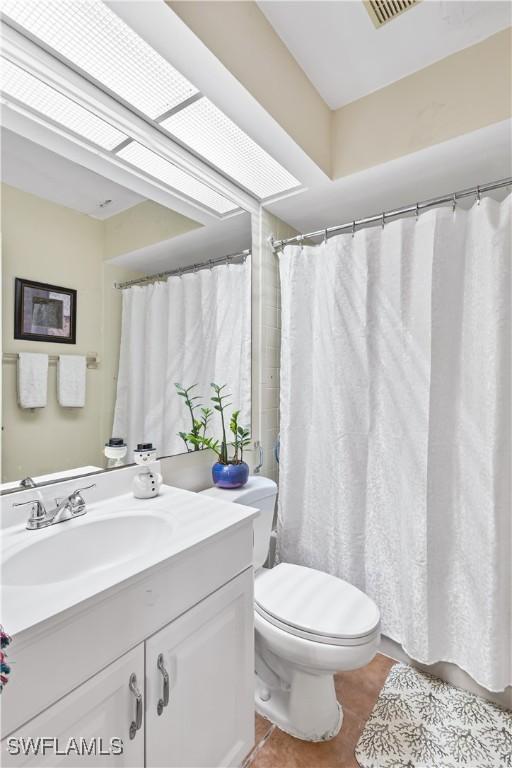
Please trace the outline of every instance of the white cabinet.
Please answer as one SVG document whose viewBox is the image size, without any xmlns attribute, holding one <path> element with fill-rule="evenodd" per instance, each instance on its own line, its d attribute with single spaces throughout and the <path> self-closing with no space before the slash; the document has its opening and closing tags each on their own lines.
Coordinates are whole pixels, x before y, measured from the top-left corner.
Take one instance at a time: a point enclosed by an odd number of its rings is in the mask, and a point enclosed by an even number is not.
<svg viewBox="0 0 512 768">
<path fill-rule="evenodd" d="M 4 739 L 1 744 L 1 765 L 40 768 L 87 766 L 142 768 L 226 768 L 240 765 L 254 744 L 254 720 L 253 575 L 250 567 L 159 631 L 66 695 Z M 67 751 L 71 739 L 77 744 L 96 745 L 96 753 L 77 756 L 76 749 L 67 755 L 55 753 Z M 22 738 L 40 746 L 36 755 L 32 749 L 24 756 Z M 41 660 L 41 677 L 33 685 L 44 685 L 43 674 L 52 675 Z M 90 653 L 95 654 L 94 631 L 90 632 Z M 72 656 L 73 649 L 63 648 L 61 653 Z M 168 690 L 164 691 L 165 675 L 168 675 Z M 111 755 L 97 753 L 113 748 Z M 46 755 L 42 753 L 42 743 L 46 743 Z M 122 752 L 116 748 L 122 739 Z M 18 747 L 22 753 L 12 754 Z"/>
<path fill-rule="evenodd" d="M 141 644 L 73 691 L 35 718 L 17 730 L 2 742 L 1 765 L 6 766 L 29 766 L 33 768 L 50 768 L 78 766 L 103 766 L 139 768 L 144 765 L 144 720 L 143 713 L 144 665 L 144 645 Z M 93 754 L 77 756 L 72 740 L 80 750 L 83 743 Z M 107 755 L 99 753 L 111 750 L 116 753 L 118 742 L 110 740 L 122 740 L 122 753 Z M 41 679 L 35 684 L 41 685 L 45 674 L 51 675 L 51 670 L 44 669 L 43 659 Z M 140 695 L 139 704 L 129 685 L 132 677 L 132 688 L 138 688 Z M 130 739 L 130 724 L 135 722 L 134 737 Z M 91 653 L 94 653 L 94 639 L 91 631 Z M 136 731 L 137 709 L 140 726 Z M 69 755 L 56 755 L 56 749 Z M 28 755 L 22 752 L 28 745 Z M 62 650 L 72 654 L 72 649 Z M 12 754 L 19 748 L 20 754 Z"/>
<path fill-rule="evenodd" d="M 240 765 L 254 744 L 254 676 L 252 570 L 248 570 L 233 580 L 149 639 L 146 644 L 146 767 L 151 768 L 208 768 Z"/>
</svg>

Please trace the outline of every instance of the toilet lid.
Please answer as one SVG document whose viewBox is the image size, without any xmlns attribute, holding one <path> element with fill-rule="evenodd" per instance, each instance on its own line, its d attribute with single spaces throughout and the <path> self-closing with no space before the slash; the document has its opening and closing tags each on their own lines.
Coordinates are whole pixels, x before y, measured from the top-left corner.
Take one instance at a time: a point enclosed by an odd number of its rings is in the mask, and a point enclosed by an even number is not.
<svg viewBox="0 0 512 768">
<path fill-rule="evenodd" d="M 255 596 L 256 610 L 271 621 L 275 619 L 274 623 L 298 630 L 321 639 L 332 638 L 334 642 L 343 639 L 350 641 L 373 634 L 379 627 L 380 617 L 379 610 L 373 601 L 357 588 L 338 578 L 317 570 L 297 565 L 282 563 L 274 568 L 260 572 L 255 580 Z"/>
</svg>

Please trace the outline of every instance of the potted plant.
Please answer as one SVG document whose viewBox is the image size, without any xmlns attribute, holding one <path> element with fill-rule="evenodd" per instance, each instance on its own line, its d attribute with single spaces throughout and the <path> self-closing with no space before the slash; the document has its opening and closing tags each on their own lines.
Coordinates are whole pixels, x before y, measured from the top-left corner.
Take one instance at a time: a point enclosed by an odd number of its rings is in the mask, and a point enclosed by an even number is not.
<svg viewBox="0 0 512 768">
<path fill-rule="evenodd" d="M 175 385 L 179 395 L 183 397 L 186 405 L 190 412 L 192 427 L 189 433 L 180 432 L 179 434 L 189 451 L 207 447 L 217 455 L 217 460 L 212 468 L 212 477 L 215 485 L 222 488 L 240 488 L 247 482 L 249 475 L 249 466 L 243 459 L 243 451 L 250 443 L 251 439 L 249 429 L 239 423 L 239 410 L 233 411 L 229 424 L 229 431 L 233 438 L 228 441 L 228 432 L 226 428 L 226 409 L 232 404 L 224 402 L 231 396 L 225 390 L 227 385 L 220 386 L 211 382 L 213 409 L 220 414 L 222 433 L 221 441 L 206 435 L 213 413 L 212 409 L 200 406 L 196 401 L 202 398 L 190 394 L 195 385 L 185 388 L 178 384 Z M 200 419 L 196 418 L 197 408 L 201 414 Z"/>
</svg>

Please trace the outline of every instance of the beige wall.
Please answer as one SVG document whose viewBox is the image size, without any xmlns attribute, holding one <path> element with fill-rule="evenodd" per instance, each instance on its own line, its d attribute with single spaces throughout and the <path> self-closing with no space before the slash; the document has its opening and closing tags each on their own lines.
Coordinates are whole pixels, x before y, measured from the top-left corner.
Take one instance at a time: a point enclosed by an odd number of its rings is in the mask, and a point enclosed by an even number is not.
<svg viewBox="0 0 512 768">
<path fill-rule="evenodd" d="M 334 179 L 374 166 L 506 119 L 511 116 L 511 96 L 512 44 L 510 28 L 335 111 L 331 111 L 315 89 L 255 2 L 190 2 L 186 0 L 168 0 L 168 4 L 242 84 L 317 164 Z"/>
<path fill-rule="evenodd" d="M 100 357 L 99 369 L 87 371 L 87 401 L 84 409 L 60 408 L 56 395 L 56 366 L 50 366 L 48 381 L 48 404 L 46 408 L 30 410 L 20 408 L 17 403 L 16 363 L 3 363 L 2 440 L 2 481 L 90 464 L 103 465 L 102 444 L 110 433 L 115 393 L 120 330 L 121 293 L 113 288 L 114 281 L 131 277 L 132 273 L 104 264 L 104 223 L 6 185 L 2 185 L 2 216 L 3 352 L 37 351 L 53 355 L 97 353 Z M 77 289 L 77 345 L 14 340 L 14 277 L 21 277 Z"/>
<path fill-rule="evenodd" d="M 511 28 L 496 34 L 484 41 L 448 57 L 384 88 L 337 110 L 334 114 L 333 143 L 333 177 L 338 178 L 419 150 L 506 119 L 510 117 L 512 88 L 511 79 Z"/>
<path fill-rule="evenodd" d="M 146 246 L 172 238 L 202 226 L 197 222 L 152 201 L 147 200 L 138 204 L 105 220 L 104 225 L 104 257 L 107 259 L 142 248 Z"/>
<path fill-rule="evenodd" d="M 53 354 L 100 352 L 99 345 L 102 333 L 101 293 L 98 288 L 101 283 L 103 264 L 103 235 L 101 222 L 2 184 L 3 275 L 3 352 L 35 351 Z M 50 366 L 48 384 L 48 405 L 45 409 L 23 410 L 17 405 L 16 388 L 16 364 L 3 363 L 3 385 L 2 480 L 14 480 L 29 474 L 39 474 L 98 462 L 101 456 L 98 443 L 102 392 L 102 369 L 87 371 L 87 406 L 82 409 L 63 409 L 58 406 L 56 398 L 56 367 Z M 14 340 L 14 277 L 21 277 L 77 289 L 77 344 L 71 345 Z"/>
<path fill-rule="evenodd" d="M 331 174 L 331 111 L 281 40 L 255 2 L 235 1 L 175 1 L 169 0 L 168 5 L 202 41 L 326 174 Z"/>
</svg>

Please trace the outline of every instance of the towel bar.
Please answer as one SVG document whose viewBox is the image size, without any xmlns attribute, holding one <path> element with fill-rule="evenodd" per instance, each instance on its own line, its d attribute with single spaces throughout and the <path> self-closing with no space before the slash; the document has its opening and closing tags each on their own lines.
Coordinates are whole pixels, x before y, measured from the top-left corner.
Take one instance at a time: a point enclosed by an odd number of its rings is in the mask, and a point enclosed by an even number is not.
<svg viewBox="0 0 512 768">
<path fill-rule="evenodd" d="M 98 353 L 88 353 L 86 356 L 86 362 L 87 368 L 92 369 L 98 369 L 100 360 Z M 5 363 L 14 362 L 18 360 L 18 353 L 3 353 L 2 358 L 2 362 Z M 49 365 L 56 365 L 58 360 L 58 355 L 49 355 Z"/>
</svg>

